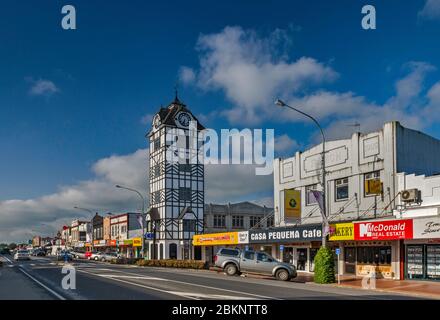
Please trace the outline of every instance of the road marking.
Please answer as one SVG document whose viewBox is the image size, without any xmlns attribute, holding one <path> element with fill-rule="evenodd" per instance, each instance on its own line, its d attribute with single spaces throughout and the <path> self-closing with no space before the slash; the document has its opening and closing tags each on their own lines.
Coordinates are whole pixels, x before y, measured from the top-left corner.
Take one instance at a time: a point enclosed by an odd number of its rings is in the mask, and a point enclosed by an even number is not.
<svg viewBox="0 0 440 320">
<path fill-rule="evenodd" d="M 165 281 L 169 281 L 168 279 L 158 278 L 157 277 L 143 276 L 120 275 L 108 274 L 96 274 L 101 277 L 118 278 L 136 279 L 151 280 Z M 109 271 L 111 271 L 110 269 Z"/>
<path fill-rule="evenodd" d="M 220 300 L 257 300 L 259 299 L 246 297 L 232 296 L 227 295 L 209 294 L 198 293 L 188 292 L 177 292 L 175 293 L 179 293 L 184 296 L 189 297 L 196 297 L 209 299 Z M 173 291 L 169 291 L 173 293 L 175 292 Z"/>
<path fill-rule="evenodd" d="M 7 260 L 8 263 L 13 264 L 13 262 L 7 257 L 2 255 L 3 258 Z"/>
<path fill-rule="evenodd" d="M 148 286 L 135 283 L 119 279 L 111 278 L 106 278 L 111 280 L 123 283 L 144 288 L 161 292 L 165 293 L 182 297 L 187 297 L 181 294 L 173 293 L 170 291 L 160 289 L 153 287 Z M 80 272 L 96 276 L 100 276 L 99 275 L 89 272 L 82 270 L 78 270 L 78 272 Z M 195 300 L 201 300 L 199 299 L 194 297 L 190 297 L 188 296 L 187 298 Z"/>
<path fill-rule="evenodd" d="M 191 283 L 175 280 L 168 279 L 169 282 L 171 282 L 183 284 L 187 285 L 200 287 L 203 288 L 217 290 L 234 293 L 234 294 L 238 294 L 257 297 L 257 298 L 273 300 L 285 300 L 280 298 L 279 298 L 260 295 L 249 293 L 233 290 L 215 287 L 208 286 L 197 284 Z M 111 270 L 114 272 L 118 272 L 137 276 L 139 275 L 130 272 L 115 270 Z"/>
<path fill-rule="evenodd" d="M 36 279 L 28 273 L 21 268 L 18 269 L 22 272 L 32 280 L 48 291 L 53 295 L 57 297 L 60 300 L 65 300 L 67 299 L 63 297 L 56 292 L 45 285 L 38 280 Z"/>
</svg>

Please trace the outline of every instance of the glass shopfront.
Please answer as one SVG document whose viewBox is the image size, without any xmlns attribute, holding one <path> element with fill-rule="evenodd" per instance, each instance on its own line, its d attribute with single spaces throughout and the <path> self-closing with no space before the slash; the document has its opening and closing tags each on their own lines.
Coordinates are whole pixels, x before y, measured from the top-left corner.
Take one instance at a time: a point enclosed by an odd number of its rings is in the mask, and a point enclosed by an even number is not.
<svg viewBox="0 0 440 320">
<path fill-rule="evenodd" d="M 440 245 L 432 245 L 419 244 L 415 245 L 406 245 L 406 279 L 417 279 L 440 280 Z"/>
</svg>

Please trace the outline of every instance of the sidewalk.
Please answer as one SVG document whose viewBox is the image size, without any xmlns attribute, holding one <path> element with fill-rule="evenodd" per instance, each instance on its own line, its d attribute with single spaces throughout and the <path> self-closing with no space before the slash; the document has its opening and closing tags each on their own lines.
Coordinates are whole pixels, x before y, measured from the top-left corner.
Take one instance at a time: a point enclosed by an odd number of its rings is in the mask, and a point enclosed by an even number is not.
<svg viewBox="0 0 440 320">
<path fill-rule="evenodd" d="M 369 290 L 385 292 L 405 294 L 419 297 L 423 297 L 431 299 L 440 299 L 440 283 L 432 281 L 403 280 L 402 280 L 376 279 L 375 289 L 371 287 Z M 341 276 L 341 284 L 333 284 L 333 286 L 349 288 L 354 288 L 366 290 L 368 289 L 363 289 L 362 278 L 351 276 Z M 370 281 L 366 284 L 369 285 Z"/>
</svg>

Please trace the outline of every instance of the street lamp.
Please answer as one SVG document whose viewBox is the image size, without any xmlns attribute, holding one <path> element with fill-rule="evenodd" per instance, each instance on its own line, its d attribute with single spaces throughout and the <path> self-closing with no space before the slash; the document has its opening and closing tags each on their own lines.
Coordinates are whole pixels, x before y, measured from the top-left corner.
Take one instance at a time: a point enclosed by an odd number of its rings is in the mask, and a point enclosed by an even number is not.
<svg viewBox="0 0 440 320">
<path fill-rule="evenodd" d="M 278 98 L 275 102 L 276 105 L 282 107 L 286 107 L 295 111 L 309 118 L 316 124 L 320 131 L 322 136 L 322 154 L 321 158 L 322 172 L 322 189 L 323 187 L 322 195 L 322 199 L 323 203 L 321 212 L 323 220 L 322 246 L 325 247 L 327 246 L 326 232 L 327 232 L 329 228 L 327 216 L 326 205 L 326 188 L 325 155 L 325 145 L 326 139 L 322 128 L 316 119 L 306 113 L 302 112 L 302 111 L 288 105 Z"/>
<path fill-rule="evenodd" d="M 137 194 L 138 194 L 142 201 L 142 245 L 142 256 L 144 259 L 145 255 L 145 246 L 144 248 L 145 239 L 145 200 L 141 193 L 138 190 L 131 188 L 119 185 L 114 186 L 117 188 L 123 189 L 134 192 Z"/>
<path fill-rule="evenodd" d="M 80 210 L 88 212 L 92 215 L 92 220 L 90 221 L 91 227 L 91 244 L 92 252 L 94 249 L 94 237 L 93 220 L 93 211 L 89 209 L 76 206 L 75 205 L 74 209 Z"/>
</svg>

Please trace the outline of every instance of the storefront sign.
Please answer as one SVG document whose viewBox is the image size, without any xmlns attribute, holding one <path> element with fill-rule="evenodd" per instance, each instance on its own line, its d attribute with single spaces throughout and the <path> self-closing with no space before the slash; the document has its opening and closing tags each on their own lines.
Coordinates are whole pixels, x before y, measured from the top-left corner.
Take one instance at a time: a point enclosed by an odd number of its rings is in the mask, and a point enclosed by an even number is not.
<svg viewBox="0 0 440 320">
<path fill-rule="evenodd" d="M 440 218 L 436 216 L 432 217 L 424 218 L 417 219 L 419 218 L 413 219 L 413 238 L 416 239 L 439 238 L 440 238 Z"/>
<path fill-rule="evenodd" d="M 108 240 L 107 245 L 110 246 L 116 246 L 117 244 L 117 240 Z"/>
<path fill-rule="evenodd" d="M 127 246 L 128 245 L 129 246 L 133 244 L 133 240 L 129 239 L 130 240 L 125 240 L 123 241 L 123 245 Z"/>
<path fill-rule="evenodd" d="M 330 235 L 329 240 L 331 241 L 350 240 L 354 240 L 354 227 L 353 223 L 340 223 L 336 224 L 332 224 L 330 227 Z"/>
<path fill-rule="evenodd" d="M 322 229 L 321 225 L 304 225 L 302 226 L 294 226 L 290 227 L 274 228 L 266 230 L 257 231 L 249 231 L 249 243 L 272 243 L 281 242 L 304 241 L 318 241 L 322 240 Z"/>
<path fill-rule="evenodd" d="M 355 240 L 388 240 L 409 239 L 413 238 L 413 219 L 406 219 L 404 220 L 396 220 L 378 221 L 368 222 L 354 223 L 354 236 Z"/>
<path fill-rule="evenodd" d="M 247 231 L 241 231 L 243 232 L 238 232 L 238 244 L 245 244 L 249 243 L 249 232 Z"/>
<path fill-rule="evenodd" d="M 285 205 L 284 206 L 284 216 L 287 218 L 297 218 L 297 219 L 301 218 L 301 192 L 298 190 L 284 190 Z"/>
<path fill-rule="evenodd" d="M 140 238 L 134 238 L 132 239 L 133 243 L 133 247 L 141 247 L 142 245 L 142 239 Z"/>
<path fill-rule="evenodd" d="M 226 233 L 204 234 L 198 235 L 194 235 L 193 238 L 193 245 L 196 246 L 202 246 L 223 245 L 227 245 L 238 244 L 239 242 L 239 232 L 226 232 Z"/>
</svg>

